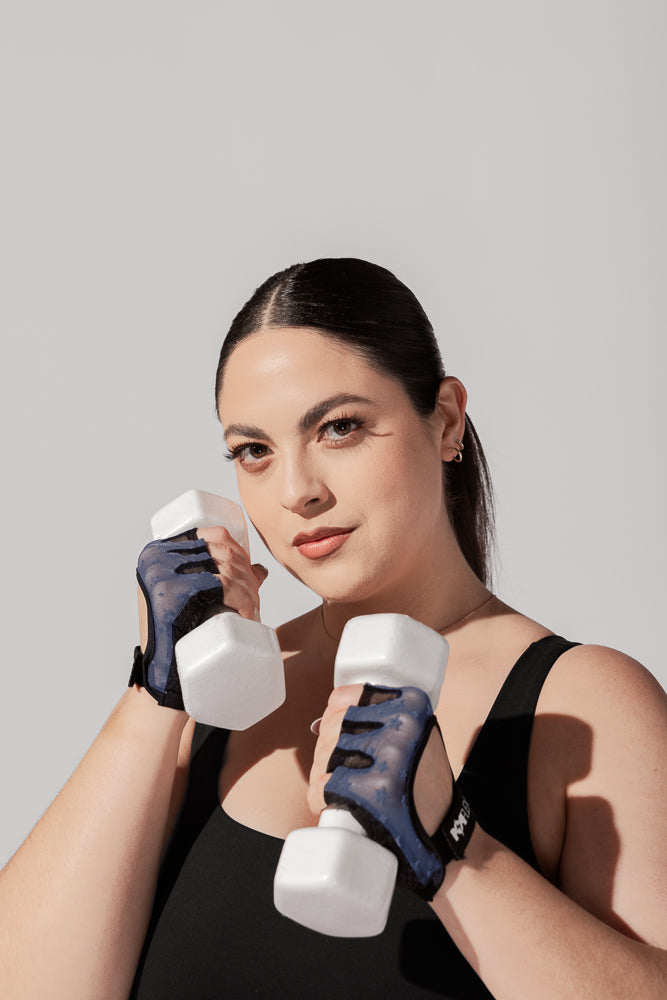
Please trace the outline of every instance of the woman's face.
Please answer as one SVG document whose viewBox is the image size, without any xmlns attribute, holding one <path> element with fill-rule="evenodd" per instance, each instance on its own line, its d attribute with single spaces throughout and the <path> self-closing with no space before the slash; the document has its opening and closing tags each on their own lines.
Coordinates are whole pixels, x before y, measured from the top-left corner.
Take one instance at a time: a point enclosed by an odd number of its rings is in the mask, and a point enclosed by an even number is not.
<svg viewBox="0 0 667 1000">
<path fill-rule="evenodd" d="M 330 601 L 362 601 L 390 595 L 406 585 L 424 585 L 423 570 L 433 558 L 446 522 L 442 487 L 441 442 L 444 422 L 437 409 L 427 420 L 417 414 L 399 381 L 377 371 L 342 343 L 306 328 L 269 328 L 258 331 L 237 346 L 228 360 L 218 407 L 230 454 L 234 456 L 241 498 L 250 519 L 276 559 L 314 591 Z"/>
</svg>

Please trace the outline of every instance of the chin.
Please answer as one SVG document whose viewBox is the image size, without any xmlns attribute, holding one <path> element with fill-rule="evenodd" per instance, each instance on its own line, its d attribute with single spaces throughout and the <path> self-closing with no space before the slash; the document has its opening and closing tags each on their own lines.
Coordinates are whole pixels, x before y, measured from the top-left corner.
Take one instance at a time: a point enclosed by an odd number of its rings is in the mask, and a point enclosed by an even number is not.
<svg viewBox="0 0 667 1000">
<path fill-rule="evenodd" d="M 365 604 L 376 601 L 387 588 L 387 573 L 382 574 L 366 574 L 353 580 L 350 574 L 346 574 L 345 580 L 325 579 L 324 574 L 320 580 L 311 582 L 303 581 L 326 602 L 332 604 Z"/>
</svg>

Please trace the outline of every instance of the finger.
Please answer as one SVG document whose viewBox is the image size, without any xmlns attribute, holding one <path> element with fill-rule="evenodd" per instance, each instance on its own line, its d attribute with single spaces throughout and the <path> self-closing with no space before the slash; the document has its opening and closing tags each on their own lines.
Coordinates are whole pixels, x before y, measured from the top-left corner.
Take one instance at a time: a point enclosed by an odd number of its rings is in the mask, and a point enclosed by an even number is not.
<svg viewBox="0 0 667 1000">
<path fill-rule="evenodd" d="M 248 554 L 243 546 L 238 543 L 224 526 L 198 528 L 197 534 L 206 544 L 210 554 L 218 569 L 217 576 L 223 588 L 225 604 L 249 620 L 259 620 L 259 600 L 258 589 L 268 575 L 268 570 L 260 564 L 251 565 Z"/>
<path fill-rule="evenodd" d="M 307 802 L 309 810 L 317 816 L 326 806 L 326 802 L 324 796 L 324 789 L 328 780 L 331 775 L 326 774 L 313 779 L 310 783 L 307 794 Z"/>
<path fill-rule="evenodd" d="M 212 529 L 205 529 L 206 536 L 201 535 L 201 540 L 205 543 L 211 556 L 216 560 L 233 559 L 250 567 L 250 559 L 248 554 L 244 548 L 235 541 L 226 529 L 222 528 L 214 528 Z"/>
<path fill-rule="evenodd" d="M 229 536 L 225 529 L 207 529 L 208 538 L 204 539 L 209 553 L 211 557 L 218 567 L 220 574 L 247 576 L 252 582 L 253 586 L 257 586 L 257 581 L 251 567 L 249 556 L 245 550 Z"/>
<path fill-rule="evenodd" d="M 325 771 L 329 759 L 339 739 L 344 717 L 349 707 L 357 705 L 363 691 L 363 684 L 340 686 L 331 692 L 323 716 L 319 719 L 318 732 L 318 741 L 316 746 L 314 759 L 322 764 Z"/>
<path fill-rule="evenodd" d="M 231 541 L 219 539 L 207 541 L 207 548 L 224 582 L 230 583 L 238 579 L 239 582 L 246 581 L 249 588 L 256 593 L 260 585 L 266 578 L 268 571 L 259 564 L 251 565 L 248 555 L 242 547 Z"/>
<path fill-rule="evenodd" d="M 227 607 L 238 613 L 241 617 L 251 620 L 257 620 L 259 609 L 259 597 L 256 582 L 249 581 L 236 575 L 231 577 L 224 572 L 217 576 L 222 585 L 224 602 Z"/>
<path fill-rule="evenodd" d="M 360 684 L 340 686 L 331 692 L 324 714 L 317 722 L 318 737 L 314 751 L 313 762 L 309 777 L 308 804 L 312 812 L 318 812 L 325 807 L 324 788 L 330 776 L 329 762 L 339 740 L 342 725 L 347 709 L 352 705 L 358 704 L 364 686 Z"/>
<path fill-rule="evenodd" d="M 222 585 L 225 598 L 225 604 L 247 619 L 258 619 L 260 602 L 259 597 L 259 582 L 256 574 L 246 558 L 242 558 L 232 551 L 227 558 L 219 561 L 219 570 L 218 577 Z"/>
<path fill-rule="evenodd" d="M 312 765 L 309 776 L 309 783 L 307 795 L 309 806 L 313 812 L 317 813 L 325 806 L 324 791 L 327 782 L 331 776 L 328 766 L 335 744 L 331 745 L 327 741 L 319 738 L 314 753 Z"/>
<path fill-rule="evenodd" d="M 364 688 L 362 683 L 344 685 L 334 688 L 330 695 L 328 700 L 327 709 L 333 712 L 345 712 L 351 705 L 358 705 L 360 699 Z"/>
<path fill-rule="evenodd" d="M 258 582 L 258 585 L 261 586 L 267 578 L 269 573 L 268 569 L 261 564 L 252 564 L 251 568 Z"/>
<path fill-rule="evenodd" d="M 249 557 L 247 552 L 243 546 L 234 538 L 227 528 L 223 526 L 197 528 L 197 536 L 205 541 L 209 547 L 209 549 L 221 547 L 230 549 L 240 555 L 249 562 Z"/>
<path fill-rule="evenodd" d="M 259 584 L 249 562 L 230 550 L 214 549 L 210 556 L 217 568 L 217 573 L 231 581 L 235 580 L 244 581 L 247 586 L 256 591 L 258 590 Z"/>
</svg>

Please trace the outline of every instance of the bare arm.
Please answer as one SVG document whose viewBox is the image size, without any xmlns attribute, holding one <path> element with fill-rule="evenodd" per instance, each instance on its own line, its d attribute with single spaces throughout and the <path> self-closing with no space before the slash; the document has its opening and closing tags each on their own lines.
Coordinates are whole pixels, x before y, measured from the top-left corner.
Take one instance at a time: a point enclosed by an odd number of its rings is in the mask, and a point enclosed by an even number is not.
<svg viewBox="0 0 667 1000">
<path fill-rule="evenodd" d="M 0 996 L 18 1000 L 60 996 L 73 1000 L 126 1000 L 132 983 L 149 920 L 160 860 L 183 799 L 193 725 L 185 712 L 159 706 L 146 691 L 135 686 L 123 695 L 101 732 L 67 784 L 0 875 Z M 227 603 L 252 619 L 259 605 L 258 588 L 267 571 L 251 567 L 246 553 L 222 529 L 211 528 L 201 531 L 219 568 Z M 139 590 L 139 614 L 142 649 L 146 647 L 147 607 Z"/>
<path fill-rule="evenodd" d="M 592 732 L 592 755 L 585 775 L 575 766 L 576 779 L 564 787 L 567 820 L 556 887 L 477 827 L 465 860 L 448 865 L 445 880 L 432 905 L 455 941 L 498 1000 L 522 1000 L 526 997 L 554 1000 L 584 996 L 593 1000 L 661 1000 L 667 993 L 667 861 L 667 811 L 665 805 L 667 710 L 664 694 L 655 681 L 630 659 L 612 651 L 585 646 L 570 652 L 553 674 L 547 694 L 550 712 L 581 718 Z M 561 748 L 565 759 L 577 748 Z"/>
<path fill-rule="evenodd" d="M 103 996 L 110 999 L 127 998 L 147 926 L 170 805 L 181 736 L 188 717 L 185 713 L 159 707 L 145 691 L 133 688 L 125 693 L 78 768 L 0 876 L 0 922 L 3 945 L 0 963 L 0 995 L 18 1000 L 58 995 L 76 1000 Z"/>
<path fill-rule="evenodd" d="M 498 1000 L 523 1000 L 527 997 L 538 997 L 542 1000 L 569 1000 L 573 997 L 585 997 L 594 1000 L 663 1000 L 667 989 L 667 964 L 664 950 L 628 937 L 597 919 L 478 827 L 469 845 L 466 861 L 451 864 L 442 888 L 432 905 L 455 942 Z"/>
</svg>

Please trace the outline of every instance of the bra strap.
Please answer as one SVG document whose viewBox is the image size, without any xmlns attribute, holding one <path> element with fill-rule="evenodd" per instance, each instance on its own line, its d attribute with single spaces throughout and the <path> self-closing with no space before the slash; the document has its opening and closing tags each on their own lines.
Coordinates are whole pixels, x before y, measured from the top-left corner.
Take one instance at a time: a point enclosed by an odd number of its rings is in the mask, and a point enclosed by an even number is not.
<svg viewBox="0 0 667 1000">
<path fill-rule="evenodd" d="M 531 841 L 527 805 L 528 759 L 535 711 L 543 685 L 554 663 L 564 652 L 579 644 L 555 635 L 549 635 L 531 644 L 518 659 L 505 681 L 484 724 L 479 732 L 459 779 L 464 794 L 471 802 L 480 825 L 491 835 L 503 843 L 539 871 L 539 866 Z"/>
</svg>

